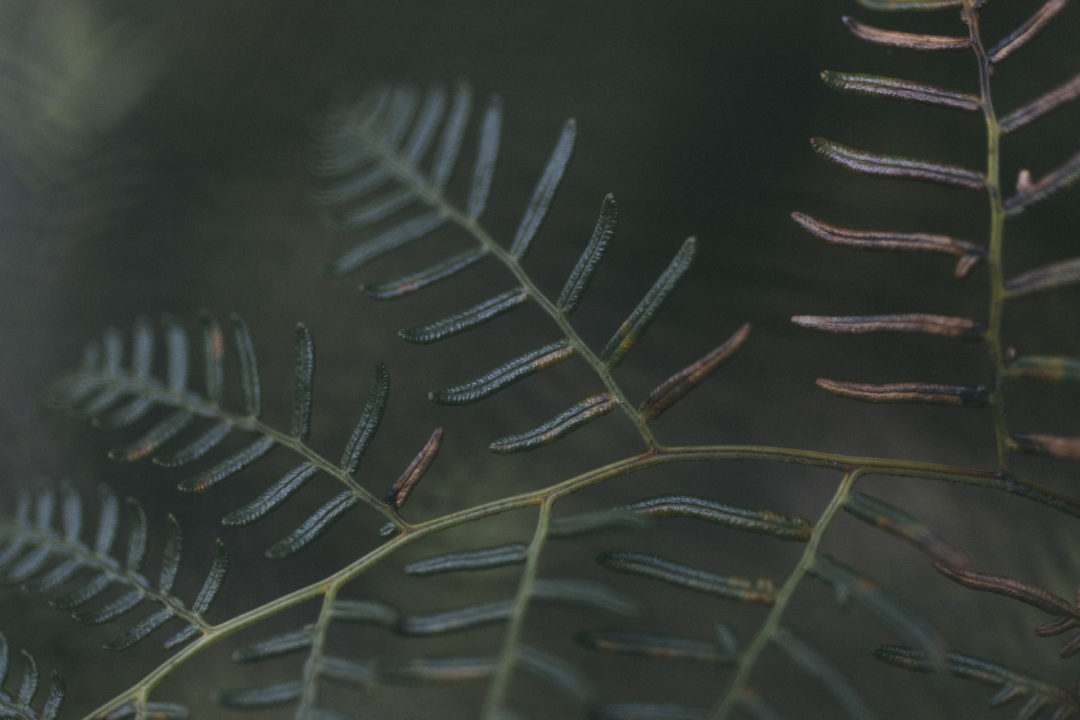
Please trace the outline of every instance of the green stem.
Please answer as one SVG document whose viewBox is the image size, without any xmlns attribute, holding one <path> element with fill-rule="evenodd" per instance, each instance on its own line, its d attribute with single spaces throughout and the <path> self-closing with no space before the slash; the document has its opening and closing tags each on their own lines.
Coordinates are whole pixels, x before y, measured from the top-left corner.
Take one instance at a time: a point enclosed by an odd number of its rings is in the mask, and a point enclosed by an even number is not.
<svg viewBox="0 0 1080 720">
<path fill-rule="evenodd" d="M 294 716 L 298 718 L 305 718 L 313 715 L 318 696 L 317 686 L 318 674 L 325 646 L 326 637 L 333 615 L 333 608 L 341 583 L 336 583 L 329 586 L 324 595 L 318 618 L 312 631 L 312 638 L 307 660 L 304 667 L 301 689 L 302 693 Z"/>
<path fill-rule="evenodd" d="M 761 627 L 750 644 L 738 657 L 735 673 L 722 700 L 708 716 L 713 720 L 726 720 L 739 703 L 758 659 L 780 626 L 785 611 L 801 581 L 816 559 L 820 544 L 831 523 L 844 504 L 861 471 L 855 470 L 846 473 L 829 503 L 816 524 L 800 559 L 777 594 L 776 599 Z"/>
<path fill-rule="evenodd" d="M 490 720 L 497 718 L 509 689 L 511 678 L 517 658 L 517 653 L 525 620 L 539 568 L 539 561 L 546 538 L 550 523 L 552 500 L 548 498 L 541 502 L 535 532 L 527 552 L 526 560 L 504 638 L 499 661 L 483 706 L 481 717 Z"/>
<path fill-rule="evenodd" d="M 998 469 L 1003 473 L 1009 470 L 1009 438 L 1006 421 L 1003 386 L 1005 372 L 1002 336 L 1002 317 L 1005 297 L 1004 284 L 1003 255 L 1005 213 L 1001 184 L 1001 127 L 996 115 L 991 93 L 991 63 L 982 40 L 975 0 L 965 0 L 964 14 L 978 66 L 980 102 L 986 125 L 987 151 L 986 184 L 990 213 L 990 225 L 987 261 L 989 280 L 989 307 L 986 337 L 991 371 L 990 406 L 993 417 Z"/>
<path fill-rule="evenodd" d="M 180 650 L 129 689 L 117 695 L 85 718 L 92 720 L 108 713 L 136 697 L 143 697 L 180 666 L 221 640 L 290 608 L 337 590 L 400 549 L 427 536 L 513 510 L 539 505 L 543 509 L 536 533 L 546 532 L 546 515 L 556 500 L 592 486 L 634 472 L 661 464 L 727 460 L 757 460 L 829 468 L 851 473 L 939 480 L 1002 490 L 1026 496 L 1080 517 L 1080 504 L 1034 484 L 1026 484 L 1014 477 L 1006 482 L 997 472 L 920 462 L 869 458 L 764 446 L 717 445 L 666 448 L 622 459 L 543 489 L 489 502 L 406 527 L 396 536 L 330 576 L 204 630 L 202 636 Z M 539 548 L 535 538 L 529 552 Z"/>
</svg>

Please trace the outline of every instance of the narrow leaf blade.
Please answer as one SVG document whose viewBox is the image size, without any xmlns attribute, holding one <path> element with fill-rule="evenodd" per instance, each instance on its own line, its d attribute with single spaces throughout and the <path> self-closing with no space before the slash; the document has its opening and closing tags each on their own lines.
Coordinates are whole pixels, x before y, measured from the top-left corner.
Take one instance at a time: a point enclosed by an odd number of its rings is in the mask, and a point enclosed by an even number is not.
<svg viewBox="0 0 1080 720">
<path fill-rule="evenodd" d="M 575 310 L 589 285 L 617 228 L 618 220 L 618 209 L 613 195 L 608 194 L 602 202 L 599 216 L 590 239 L 561 291 L 556 304 L 563 313 L 570 314 Z"/>
<path fill-rule="evenodd" d="M 474 402 L 490 396 L 510 385 L 572 356 L 576 351 L 564 340 L 559 340 L 532 351 L 507 362 L 477 378 L 461 384 L 432 391 L 428 397 L 434 403 L 447 405 L 459 405 Z"/>
<path fill-rule="evenodd" d="M 290 429 L 290 434 L 305 443 L 310 433 L 314 386 L 315 356 L 314 341 L 310 330 L 302 324 L 298 324 L 296 331 L 293 402 Z"/>
<path fill-rule="evenodd" d="M 543 171 L 510 246 L 509 251 L 512 256 L 519 260 L 523 257 L 545 217 L 571 157 L 576 135 L 576 122 L 571 118 L 566 123 Z"/>
<path fill-rule="evenodd" d="M 525 289 L 519 287 L 499 294 L 474 306 L 431 323 L 401 330 L 398 334 L 408 342 L 415 344 L 429 344 L 470 330 L 518 307 L 526 302 L 529 296 Z"/>
<path fill-rule="evenodd" d="M 692 237 L 686 239 L 678 252 L 650 289 L 608 342 L 600 354 L 600 358 L 606 362 L 609 368 L 616 368 L 648 328 L 666 299 L 688 270 L 696 253 L 696 239 Z"/>
<path fill-rule="evenodd" d="M 572 432 L 592 420 L 608 413 L 614 408 L 615 404 L 607 393 L 600 393 L 574 405 L 551 420 L 529 431 L 504 437 L 493 442 L 489 446 L 492 451 L 503 454 L 531 450 L 550 443 Z"/>
<path fill-rule="evenodd" d="M 501 97 L 492 96 L 486 109 L 482 123 L 467 207 L 468 218 L 476 219 L 483 215 L 494 174 L 501 136 L 502 110 Z"/>
</svg>

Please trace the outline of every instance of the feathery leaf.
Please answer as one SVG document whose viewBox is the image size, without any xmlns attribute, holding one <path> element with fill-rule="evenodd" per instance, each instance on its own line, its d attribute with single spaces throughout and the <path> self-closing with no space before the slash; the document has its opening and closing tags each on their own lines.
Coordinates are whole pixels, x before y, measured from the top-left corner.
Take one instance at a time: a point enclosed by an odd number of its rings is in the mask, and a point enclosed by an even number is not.
<svg viewBox="0 0 1080 720">
<path fill-rule="evenodd" d="M 566 122 L 555 147 L 539 180 L 509 248 L 509 253 L 515 258 L 519 260 L 523 257 L 546 215 L 572 154 L 576 133 L 576 122 L 571 119 Z"/>
</svg>

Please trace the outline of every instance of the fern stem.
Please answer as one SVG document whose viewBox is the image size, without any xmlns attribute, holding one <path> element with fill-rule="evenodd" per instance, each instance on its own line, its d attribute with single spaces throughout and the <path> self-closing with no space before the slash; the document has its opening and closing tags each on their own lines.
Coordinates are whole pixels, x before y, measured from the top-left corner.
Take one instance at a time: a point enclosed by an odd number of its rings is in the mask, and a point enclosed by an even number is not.
<svg viewBox="0 0 1080 720">
<path fill-rule="evenodd" d="M 498 716 L 509 689 L 516 660 L 523 627 L 539 567 L 539 561 L 546 538 L 550 523 L 552 500 L 549 496 L 540 505 L 535 532 L 528 549 L 525 563 L 512 610 L 506 630 L 498 664 L 485 700 L 481 717 L 487 720 L 495 720 Z"/>
<path fill-rule="evenodd" d="M 433 534 L 499 514 L 532 506 L 540 506 L 541 514 L 527 563 L 533 563 L 533 570 L 527 568 L 517 596 L 520 603 L 528 574 L 534 576 L 540 550 L 536 538 L 546 532 L 551 507 L 558 499 L 605 481 L 654 466 L 668 463 L 731 460 L 757 460 L 837 469 L 852 474 L 856 473 L 939 480 L 1003 490 L 1024 496 L 1080 517 L 1080 504 L 1035 484 L 1026 484 L 1014 477 L 1007 481 L 994 472 L 931 463 L 850 456 L 830 453 L 764 446 L 717 445 L 662 448 L 622 459 L 542 489 L 489 502 L 406 527 L 396 536 L 329 576 L 215 625 L 204 627 L 203 633 L 133 685 L 86 716 L 84 720 L 92 720 L 106 715 L 134 698 L 146 698 L 153 689 L 182 665 L 225 638 L 298 605 L 332 594 L 367 570 L 411 543 Z M 523 617 L 523 612 L 515 611 L 515 617 Z"/>
<path fill-rule="evenodd" d="M 708 716 L 712 720 L 726 720 L 737 706 L 758 659 L 779 628 L 786 608 L 805 575 L 816 559 L 819 546 L 833 520 L 846 501 L 851 490 L 862 473 L 861 468 L 846 472 L 833 496 L 815 525 L 810 538 L 800 559 L 777 594 L 775 601 L 758 632 L 750 644 L 738 657 L 736 671 L 721 701 Z"/>
<path fill-rule="evenodd" d="M 968 26 L 971 42 L 978 64 L 980 98 L 979 103 L 986 123 L 987 160 L 985 186 L 988 195 L 990 215 L 989 247 L 986 259 L 989 277 L 989 305 L 986 338 L 991 369 L 990 406 L 993 418 L 998 470 L 1003 473 L 1009 470 L 1008 437 L 1003 393 L 1004 359 L 1002 336 L 1002 317 L 1005 299 L 1003 257 L 1005 212 L 1001 186 L 1001 140 L 1002 130 L 993 104 L 991 90 L 991 61 L 982 41 L 976 0 L 965 0 L 963 18 Z"/>
<path fill-rule="evenodd" d="M 400 156 L 376 137 L 367 132 L 365 142 L 373 151 L 379 164 L 408 188 L 425 203 L 439 212 L 450 221 L 463 229 L 489 254 L 497 260 L 509 271 L 531 299 L 553 320 L 568 342 L 590 367 L 603 384 L 607 392 L 630 420 L 649 449 L 658 445 L 653 433 L 635 404 L 630 401 L 614 378 L 611 370 L 579 335 L 564 312 L 540 290 L 523 268 L 517 257 L 497 242 L 479 222 L 447 199 L 442 189 L 431 184 L 412 163 Z"/>
<path fill-rule="evenodd" d="M 325 645 L 326 637 L 333 615 L 333 606 L 336 599 L 340 584 L 332 584 L 327 587 L 317 619 L 312 630 L 311 646 L 304 666 L 301 687 L 301 696 L 298 702 L 294 717 L 299 718 L 314 717 L 315 706 L 317 701 L 317 677 Z"/>
</svg>

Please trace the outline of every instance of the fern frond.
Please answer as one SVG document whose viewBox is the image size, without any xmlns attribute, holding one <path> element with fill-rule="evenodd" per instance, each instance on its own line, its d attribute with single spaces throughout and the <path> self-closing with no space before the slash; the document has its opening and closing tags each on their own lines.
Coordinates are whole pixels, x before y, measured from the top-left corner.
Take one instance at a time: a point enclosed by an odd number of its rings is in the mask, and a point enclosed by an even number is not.
<svg viewBox="0 0 1080 720">
<path fill-rule="evenodd" d="M 617 407 L 624 410 L 649 446 L 656 444 L 646 423 L 647 417 L 623 396 L 611 373 L 651 323 L 661 305 L 686 272 L 695 253 L 696 241 L 688 238 L 673 261 L 604 348 L 597 353 L 587 346 L 567 319 L 580 303 L 614 233 L 618 218 L 614 198 L 606 196 L 587 245 L 555 301 L 542 294 L 520 264 L 547 215 L 570 158 L 577 132 L 574 120 L 566 122 L 511 239 L 502 245 L 479 223 L 492 182 L 501 133 L 501 102 L 495 97 L 489 104 L 479 129 L 474 168 L 464 209 L 446 191 L 457 154 L 437 154 L 429 164 L 423 155 L 401 146 L 405 125 L 412 123 L 413 135 L 430 132 L 428 115 L 411 116 L 415 109 L 405 101 L 402 92 L 378 90 L 332 119 L 321 150 L 322 166 L 329 174 L 356 173 L 351 179 L 341 180 L 321 196 L 330 203 L 358 202 L 386 184 L 393 184 L 395 189 L 360 208 L 388 210 L 378 218 L 394 216 L 389 228 L 353 247 L 329 266 L 330 275 L 340 276 L 357 269 L 381 255 L 427 235 L 447 223 L 461 227 L 477 246 L 400 277 L 360 286 L 370 297 L 391 300 L 465 271 L 489 256 L 505 266 L 515 280 L 515 287 L 442 319 L 402 330 L 399 334 L 410 343 L 427 344 L 462 333 L 532 301 L 548 314 L 564 338 L 527 353 L 470 382 L 430 392 L 432 401 L 458 405 L 488 396 L 575 353 L 586 360 L 607 390 L 579 403 L 560 416 L 534 430 L 495 441 L 490 447 L 497 452 L 514 452 L 539 447 L 566 434 L 584 422 Z M 443 129 L 456 148 L 467 111 L 466 86 L 458 88 L 461 109 Z M 667 400 L 670 405 L 697 382 L 690 382 Z"/>
<path fill-rule="evenodd" d="M 404 525 L 396 512 L 401 502 L 379 500 L 353 478 L 381 420 L 389 391 L 389 377 L 383 365 L 376 366 L 364 410 L 348 441 L 339 464 L 322 457 L 307 445 L 313 410 L 315 347 L 311 332 L 301 324 L 296 329 L 293 402 L 288 431 L 279 430 L 262 421 L 261 382 L 251 331 L 242 319 L 234 315 L 231 322 L 243 401 L 242 412 L 231 411 L 222 404 L 225 337 L 218 323 L 211 317 L 202 318 L 205 379 L 202 393 L 188 387 L 188 342 L 182 327 L 170 318 L 166 322 L 166 363 L 159 376 L 154 374 L 152 356 L 154 341 L 151 324 L 142 318 L 136 322 L 130 367 L 122 367 L 123 343 L 118 331 L 108 330 L 103 339 L 104 352 L 89 350 L 82 366 L 54 383 L 48 398 L 53 405 L 114 425 L 127 426 L 154 409 L 167 413 L 132 442 L 110 451 L 109 458 L 131 462 L 147 458 L 164 467 L 181 467 L 196 463 L 232 435 L 245 434 L 252 438 L 245 446 L 178 483 L 180 492 L 202 493 L 251 466 L 277 448 L 284 448 L 303 458 L 301 462 L 246 505 L 224 515 L 223 524 L 241 526 L 259 519 L 281 506 L 320 471 L 332 476 L 345 490 L 309 517 L 297 530 L 267 551 L 273 557 L 282 557 L 300 551 L 327 530 L 337 520 L 361 502 L 383 514 L 396 528 Z M 175 438 L 194 434 L 194 438 L 181 445 Z"/>
<path fill-rule="evenodd" d="M 100 492 L 100 508 L 94 546 L 88 545 L 80 538 L 83 513 L 81 498 L 71 486 L 61 488 L 61 527 L 55 527 L 56 492 L 45 489 L 33 501 L 23 498 L 14 517 L 0 520 L 0 539 L 4 544 L 0 560 L 0 582 L 21 585 L 29 593 L 52 596 L 50 603 L 61 610 L 74 610 L 72 617 L 81 624 L 96 625 L 113 622 L 146 602 L 158 605 L 158 609 L 103 645 L 109 650 L 122 650 L 133 646 L 172 620 L 180 620 L 187 626 L 165 641 L 165 648 L 176 647 L 209 628 L 204 618 L 225 579 L 229 559 L 221 542 L 217 541 L 216 556 L 202 589 L 190 607 L 172 592 L 182 554 L 180 528 L 171 514 L 166 519 L 166 540 L 162 554 L 159 580 L 154 584 L 143 573 L 148 520 L 139 502 L 128 498 L 129 524 L 126 553 L 122 562 L 113 547 L 118 524 L 117 499 L 104 485 Z M 91 608 L 86 606 L 110 589 L 124 589 L 121 594 L 112 593 L 112 599 Z"/>
<path fill-rule="evenodd" d="M 4 689 L 9 667 L 9 644 L 4 634 L 0 632 L 0 717 L 24 720 L 55 720 L 62 706 L 66 691 L 63 677 L 54 670 L 46 699 L 38 710 L 34 706 L 39 684 L 39 673 L 36 661 L 33 656 L 25 650 L 21 651 L 24 664 L 24 670 L 17 691 L 13 694 Z"/>
</svg>

